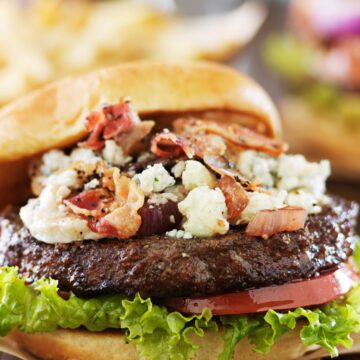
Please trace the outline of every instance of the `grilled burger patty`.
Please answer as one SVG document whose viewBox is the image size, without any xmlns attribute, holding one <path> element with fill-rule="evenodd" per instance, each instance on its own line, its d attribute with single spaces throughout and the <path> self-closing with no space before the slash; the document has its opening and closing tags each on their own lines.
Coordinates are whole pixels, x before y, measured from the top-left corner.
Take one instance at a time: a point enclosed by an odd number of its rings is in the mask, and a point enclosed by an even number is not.
<svg viewBox="0 0 360 360">
<path fill-rule="evenodd" d="M 332 204 L 323 208 L 322 213 L 309 216 L 304 229 L 290 233 L 279 233 L 266 240 L 247 236 L 243 229 L 232 229 L 227 235 L 210 238 L 179 239 L 162 236 L 153 236 L 123 240 L 110 239 L 66 244 L 51 245 L 35 240 L 22 224 L 15 211 L 8 212 L 1 219 L 2 230 L 0 236 L 0 265 L 18 266 L 20 274 L 34 278 L 49 277 L 59 280 L 61 290 L 72 291 L 78 296 L 91 297 L 103 294 L 123 293 L 130 296 L 139 291 L 144 297 L 190 296 L 228 292 L 285 283 L 298 279 L 309 278 L 336 267 L 352 254 L 353 236 L 352 229 L 355 225 L 358 207 L 355 203 L 337 198 L 332 198 Z"/>
</svg>

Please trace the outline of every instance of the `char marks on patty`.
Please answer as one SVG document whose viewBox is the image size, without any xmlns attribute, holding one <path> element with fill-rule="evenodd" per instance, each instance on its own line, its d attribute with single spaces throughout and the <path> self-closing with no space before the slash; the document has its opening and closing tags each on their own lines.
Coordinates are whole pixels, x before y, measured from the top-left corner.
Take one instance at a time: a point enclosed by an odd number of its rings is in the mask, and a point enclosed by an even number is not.
<svg viewBox="0 0 360 360">
<path fill-rule="evenodd" d="M 325 206 L 320 214 L 310 215 L 303 229 L 290 233 L 279 233 L 266 240 L 248 236 L 242 228 L 232 229 L 226 235 L 207 238 L 180 239 L 163 236 L 152 236 L 125 240 L 109 239 L 98 241 L 86 241 L 78 243 L 52 245 L 36 241 L 22 224 L 15 210 L 5 212 L 0 222 L 2 229 L 0 236 L 0 265 L 17 266 L 21 274 L 34 278 L 49 277 L 57 279 L 62 290 L 73 291 L 77 296 L 90 297 L 106 294 L 122 293 L 128 295 L 140 292 L 142 296 L 162 297 L 173 296 L 194 296 L 235 291 L 284 283 L 299 279 L 309 278 L 336 267 L 352 254 L 353 240 L 353 229 L 359 209 L 356 203 L 333 197 L 331 204 Z"/>
</svg>

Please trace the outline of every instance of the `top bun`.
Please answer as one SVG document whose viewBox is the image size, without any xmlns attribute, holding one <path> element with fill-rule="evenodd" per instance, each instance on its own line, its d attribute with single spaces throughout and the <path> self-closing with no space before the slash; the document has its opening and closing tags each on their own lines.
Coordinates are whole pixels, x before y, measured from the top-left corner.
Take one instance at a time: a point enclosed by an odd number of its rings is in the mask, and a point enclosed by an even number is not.
<svg viewBox="0 0 360 360">
<path fill-rule="evenodd" d="M 224 114 L 232 120 L 254 128 L 259 132 L 274 137 L 280 134 L 281 128 L 278 114 L 271 100 L 262 88 L 249 78 L 227 67 L 208 63 L 177 64 L 146 62 L 136 62 L 97 71 L 84 76 L 71 77 L 49 85 L 22 98 L 0 110 L 0 189 L 6 202 L 15 188 L 18 193 L 20 184 L 24 185 L 26 178 L 25 165 L 29 159 L 50 149 L 69 146 L 86 136 L 85 119 L 88 113 L 106 103 L 115 103 L 125 96 L 131 98 L 134 109 L 141 115 L 154 119 L 161 114 L 205 112 L 221 113 L 224 119 Z"/>
</svg>

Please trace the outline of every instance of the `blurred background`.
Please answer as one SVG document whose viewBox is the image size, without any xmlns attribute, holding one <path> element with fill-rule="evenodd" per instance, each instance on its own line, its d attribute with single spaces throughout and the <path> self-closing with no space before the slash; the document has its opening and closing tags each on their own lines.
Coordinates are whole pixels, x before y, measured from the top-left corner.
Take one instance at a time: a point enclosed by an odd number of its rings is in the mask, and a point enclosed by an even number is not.
<svg viewBox="0 0 360 360">
<path fill-rule="evenodd" d="M 159 59 L 173 61 L 211 60 L 228 64 L 252 76 L 268 91 L 279 107 L 284 125 L 284 137 L 290 144 L 291 151 L 303 153 L 313 160 L 328 158 L 333 162 L 333 173 L 329 187 L 332 192 L 360 202 L 360 0 L 262 0 L 97 0 L 0 0 L 0 107 L 49 82 L 67 75 L 79 74 L 105 66 L 133 60 L 146 59 Z"/>
<path fill-rule="evenodd" d="M 268 91 L 279 107 L 283 121 L 285 138 L 290 144 L 291 152 L 300 152 L 315 160 L 329 158 L 334 166 L 330 190 L 360 201 L 360 96 L 358 92 L 360 85 L 360 0 L 257 0 L 97 0 L 0 0 L 0 107 L 5 105 L 26 93 L 60 77 L 82 73 L 105 66 L 138 59 L 160 59 L 172 61 L 212 60 L 229 64 L 251 75 Z"/>
</svg>

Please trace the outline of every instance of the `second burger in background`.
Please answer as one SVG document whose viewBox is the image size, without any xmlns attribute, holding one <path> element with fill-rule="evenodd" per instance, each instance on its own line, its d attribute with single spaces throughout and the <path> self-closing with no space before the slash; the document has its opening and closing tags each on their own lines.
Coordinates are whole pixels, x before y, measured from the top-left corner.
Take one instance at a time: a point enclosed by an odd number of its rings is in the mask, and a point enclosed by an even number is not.
<svg viewBox="0 0 360 360">
<path fill-rule="evenodd" d="M 285 124 L 285 136 L 294 151 L 300 151 L 315 159 L 330 158 L 336 178 L 355 180 L 360 178 L 360 162 L 355 160 L 360 158 L 360 0 L 294 0 L 290 3 L 288 20 L 289 32 L 288 36 L 274 37 L 267 43 L 265 54 L 268 62 L 283 78 L 291 94 L 281 100 L 281 109 Z"/>
</svg>

